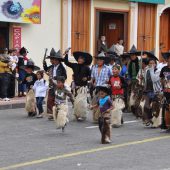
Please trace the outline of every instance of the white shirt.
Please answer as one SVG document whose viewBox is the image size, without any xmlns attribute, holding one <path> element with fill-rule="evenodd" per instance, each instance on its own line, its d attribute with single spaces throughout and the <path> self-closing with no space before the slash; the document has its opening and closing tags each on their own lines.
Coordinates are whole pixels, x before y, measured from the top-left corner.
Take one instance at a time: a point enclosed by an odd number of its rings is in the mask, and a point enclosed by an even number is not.
<svg viewBox="0 0 170 170">
<path fill-rule="evenodd" d="M 114 49 L 115 53 L 119 56 L 123 54 L 124 50 L 124 47 L 118 43 L 114 46 Z"/>
<path fill-rule="evenodd" d="M 18 63 L 18 57 L 16 56 L 9 56 L 11 62 Z"/>
<path fill-rule="evenodd" d="M 56 73 L 59 66 L 59 64 L 56 66 L 54 66 L 53 71 L 53 78 L 57 76 Z"/>
<path fill-rule="evenodd" d="M 48 87 L 48 83 L 43 79 L 39 79 L 41 80 L 37 80 L 34 84 L 33 88 L 35 92 L 35 97 L 45 97 L 47 92 Z"/>
</svg>

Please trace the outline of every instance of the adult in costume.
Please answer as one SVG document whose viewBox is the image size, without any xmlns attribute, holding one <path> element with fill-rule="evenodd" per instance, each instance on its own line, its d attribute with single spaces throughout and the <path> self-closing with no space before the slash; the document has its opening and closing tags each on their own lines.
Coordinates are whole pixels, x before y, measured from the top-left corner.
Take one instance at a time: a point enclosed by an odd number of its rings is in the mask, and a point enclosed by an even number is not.
<svg viewBox="0 0 170 170">
<path fill-rule="evenodd" d="M 26 86 L 23 82 L 24 78 L 25 78 L 26 72 L 22 67 L 27 64 L 28 59 L 27 56 L 28 51 L 27 50 L 25 47 L 22 47 L 19 52 L 20 55 L 18 57 L 19 61 L 18 62 L 18 69 L 19 79 L 18 92 L 18 96 L 21 97 L 26 95 Z"/>
<path fill-rule="evenodd" d="M 158 103 L 157 105 L 159 106 L 159 102 L 158 97 L 161 91 L 162 91 L 162 87 L 161 85 L 159 75 L 160 77 L 160 70 L 157 69 L 156 57 L 151 53 L 150 54 L 148 53 L 149 58 L 150 56 L 148 68 L 145 70 L 144 77 L 144 97 L 145 101 L 144 110 L 144 122 L 146 126 L 153 124 L 152 119 L 154 114 L 153 113 L 153 107 L 152 107 L 154 102 L 156 102 Z M 156 116 L 157 118 L 159 115 L 159 110 Z M 161 107 L 157 108 L 160 109 L 160 108 Z M 151 57 L 152 54 L 152 59 Z"/>
<path fill-rule="evenodd" d="M 160 76 L 163 87 L 164 97 L 165 97 L 164 99 L 162 113 L 162 123 L 161 128 L 163 129 L 167 129 L 168 132 L 170 132 L 170 53 L 167 53 L 166 55 L 166 59 L 168 63 L 167 66 L 163 67 L 161 71 Z"/>
<path fill-rule="evenodd" d="M 93 99 L 92 102 L 93 105 L 95 105 L 98 99 L 98 92 L 100 87 L 103 86 L 104 86 L 109 83 L 109 79 L 112 74 L 112 73 L 109 67 L 104 64 L 107 59 L 107 58 L 103 52 L 101 53 L 96 57 L 95 57 L 97 61 L 96 65 L 94 65 L 92 69 L 91 78 L 92 84 L 95 89 L 95 94 L 96 94 Z M 98 115 L 99 111 L 100 110 L 96 110 L 94 107 L 93 114 L 93 119 L 95 123 L 98 119 L 99 113 Z"/>
<path fill-rule="evenodd" d="M 12 75 L 12 71 L 10 67 L 11 67 L 12 63 L 10 63 L 6 55 L 1 55 L 0 58 L 0 98 L 1 98 L 5 101 L 9 101 L 9 91 L 11 87 L 10 86 L 11 79 Z"/>
<path fill-rule="evenodd" d="M 55 86 L 53 82 L 58 76 L 63 76 L 66 80 L 67 78 L 66 71 L 62 63 L 60 62 L 64 61 L 64 60 L 60 51 L 56 52 L 53 47 L 50 53 L 50 57 L 49 55 L 46 59 L 50 59 L 50 61 L 52 65 L 48 66 L 47 65 L 46 61 L 43 62 L 43 66 L 45 71 L 48 73 L 49 77 L 49 88 L 47 102 L 47 113 L 49 114 L 49 118 L 50 120 L 53 119 L 52 113 L 52 109 L 54 105 L 55 97 Z"/>
</svg>

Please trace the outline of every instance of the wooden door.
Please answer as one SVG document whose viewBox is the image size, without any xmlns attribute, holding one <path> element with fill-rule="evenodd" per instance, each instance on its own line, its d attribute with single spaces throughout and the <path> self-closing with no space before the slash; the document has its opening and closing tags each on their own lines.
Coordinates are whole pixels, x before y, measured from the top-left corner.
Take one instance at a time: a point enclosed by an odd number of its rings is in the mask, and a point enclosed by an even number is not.
<svg viewBox="0 0 170 170">
<path fill-rule="evenodd" d="M 71 38 L 72 42 L 71 41 L 72 47 L 72 52 L 77 51 L 84 51 L 89 52 L 89 48 L 90 42 L 89 42 L 90 24 L 90 0 L 72 0 L 72 34 Z"/>
<path fill-rule="evenodd" d="M 153 50 L 155 47 L 155 35 L 156 17 L 156 6 L 152 4 L 143 3 L 139 3 L 138 10 L 138 36 L 137 38 L 138 50 Z"/>
<path fill-rule="evenodd" d="M 124 16 L 123 14 L 109 13 L 103 13 L 101 16 L 100 23 L 101 25 L 100 36 L 103 35 L 107 36 L 106 37 L 108 48 L 109 48 L 114 44 L 116 44 L 119 38 L 125 39 L 124 38 Z"/>
<path fill-rule="evenodd" d="M 170 50 L 170 9 L 166 9 L 168 10 L 165 10 L 162 14 L 160 18 L 160 44 L 159 42 L 160 46 L 160 52 L 166 52 Z M 161 55 L 160 56 L 161 58 Z"/>
</svg>

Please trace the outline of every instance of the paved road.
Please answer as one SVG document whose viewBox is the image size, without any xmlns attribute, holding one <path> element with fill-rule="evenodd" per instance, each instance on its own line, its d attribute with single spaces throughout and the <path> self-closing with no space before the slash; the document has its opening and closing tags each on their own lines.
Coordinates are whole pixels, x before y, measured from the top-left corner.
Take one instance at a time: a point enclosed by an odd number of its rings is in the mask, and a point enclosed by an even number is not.
<svg viewBox="0 0 170 170">
<path fill-rule="evenodd" d="M 33 170 L 166 170 L 170 169 L 170 134 L 163 133 L 160 129 L 152 129 L 143 127 L 142 123 L 135 120 L 135 118 L 130 114 L 125 114 L 125 123 L 123 127 L 114 129 L 112 131 L 112 145 L 100 145 L 100 134 L 95 124 L 91 123 L 91 115 L 89 114 L 87 122 L 78 122 L 71 120 L 64 134 L 59 130 L 56 130 L 54 123 L 49 121 L 45 118 L 41 119 L 28 119 L 23 109 L 15 109 L 11 110 L 0 111 L 0 170 L 4 169 Z M 70 120 L 74 117 L 70 116 Z"/>
</svg>

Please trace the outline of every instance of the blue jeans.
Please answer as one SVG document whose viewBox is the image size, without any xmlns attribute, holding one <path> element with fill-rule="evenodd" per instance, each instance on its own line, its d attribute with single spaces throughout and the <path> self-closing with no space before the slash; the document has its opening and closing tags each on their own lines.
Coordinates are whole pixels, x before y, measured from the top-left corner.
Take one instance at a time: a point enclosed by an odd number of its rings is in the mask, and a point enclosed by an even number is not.
<svg viewBox="0 0 170 170">
<path fill-rule="evenodd" d="M 18 87 L 18 92 L 23 92 L 21 93 L 26 92 L 26 84 L 21 83 L 21 85 L 19 82 Z M 26 72 L 25 71 L 21 69 L 20 71 L 19 69 L 19 81 L 23 81 L 25 78 Z"/>
<path fill-rule="evenodd" d="M 44 113 L 43 112 L 43 103 L 44 97 L 36 97 L 36 102 L 39 113 L 40 114 Z"/>
</svg>

